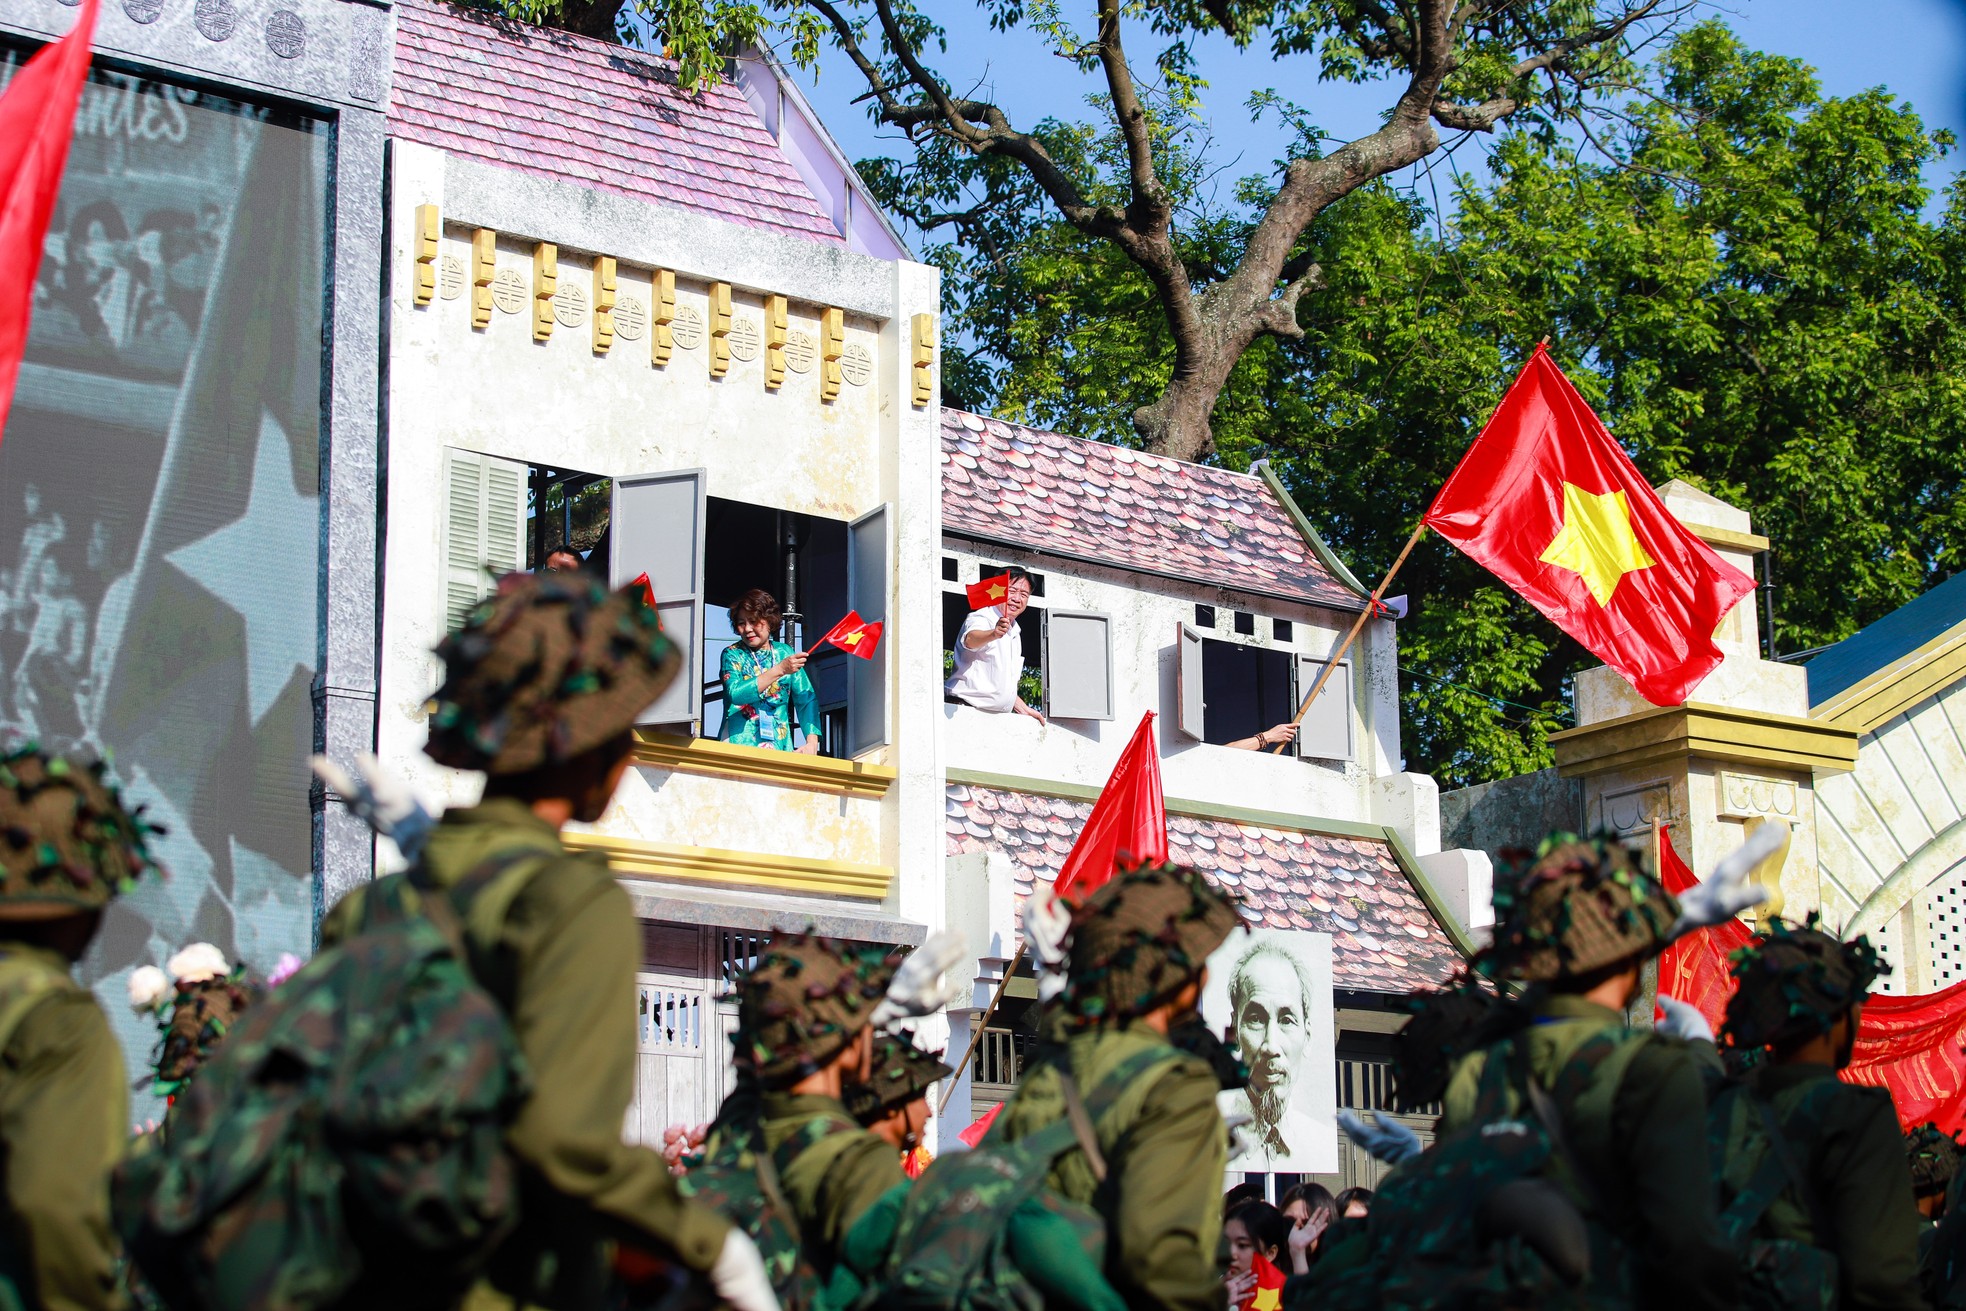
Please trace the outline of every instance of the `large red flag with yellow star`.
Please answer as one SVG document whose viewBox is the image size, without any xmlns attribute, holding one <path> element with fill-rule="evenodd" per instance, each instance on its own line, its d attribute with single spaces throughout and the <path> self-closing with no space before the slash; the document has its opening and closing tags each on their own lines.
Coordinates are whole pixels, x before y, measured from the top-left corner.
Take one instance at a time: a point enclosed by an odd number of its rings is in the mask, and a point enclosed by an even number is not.
<svg viewBox="0 0 1966 1311">
<path fill-rule="evenodd" d="M 1436 499 L 1423 521 L 1514 589 L 1536 609 L 1622 674 L 1654 705 L 1679 705 L 1723 658 L 1712 636 L 1723 615 L 1755 586 L 1753 579 L 1730 566 L 1675 518 L 1540 344 Z"/>
</svg>

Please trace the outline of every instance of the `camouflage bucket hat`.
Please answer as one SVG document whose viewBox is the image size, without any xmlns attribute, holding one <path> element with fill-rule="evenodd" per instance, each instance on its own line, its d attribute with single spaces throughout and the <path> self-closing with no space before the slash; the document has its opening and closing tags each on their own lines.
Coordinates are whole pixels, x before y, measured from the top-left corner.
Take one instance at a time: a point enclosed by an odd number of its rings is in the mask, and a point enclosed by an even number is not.
<svg viewBox="0 0 1966 1311">
<path fill-rule="evenodd" d="M 1750 1048 L 1787 1046 L 1829 1032 L 1838 1018 L 1866 997 L 1871 986 L 1887 969 L 1863 935 L 1846 944 L 1819 929 L 1820 919 L 1812 912 L 1800 928 L 1776 919 L 1768 932 L 1731 954 L 1731 972 L 1738 985 L 1727 1006 L 1722 1030 L 1732 1046 Z"/>
<path fill-rule="evenodd" d="M 164 831 L 142 819 L 143 807 L 127 808 L 116 788 L 107 782 L 105 765 L 99 761 L 83 764 L 47 754 L 30 744 L 0 753 L 0 919 L 17 921 L 50 919 L 105 908 L 113 898 L 131 889 L 146 870 L 158 868 L 147 847 L 148 839 Z"/>
<path fill-rule="evenodd" d="M 1074 911 L 1068 963 L 1068 983 L 1063 1000 L 1066 1012 L 1080 1023 L 1132 1018 L 1161 1005 L 1202 972 L 1209 957 L 1241 923 L 1236 901 L 1192 870 L 1165 864 L 1122 869 Z"/>
<path fill-rule="evenodd" d="M 739 985 L 739 1031 L 735 1060 L 749 1067 L 767 1087 L 783 1086 L 822 1069 L 865 1029 L 893 976 L 896 965 L 879 949 L 863 948 L 809 933 L 777 935 Z"/>
<path fill-rule="evenodd" d="M 639 586 L 610 592 L 599 583 L 576 574 L 514 575 L 502 579 L 496 594 L 471 612 L 464 624 L 435 649 L 446 666 L 445 682 L 434 695 L 426 753 L 441 764 L 496 774 L 521 774 L 568 759 L 622 734 L 668 685 L 682 666 L 681 653 L 662 633 L 658 619 Z"/>
<path fill-rule="evenodd" d="M 871 1078 L 847 1090 L 846 1104 L 850 1113 L 865 1126 L 925 1095 L 941 1081 L 955 1072 L 941 1058 L 942 1054 L 923 1051 L 910 1040 L 900 1037 L 884 1037 L 876 1041 Z"/>
<path fill-rule="evenodd" d="M 1632 852 L 1605 834 L 1582 840 L 1570 834 L 1555 834 L 1544 840 L 1533 859 L 1522 853 L 1503 853 L 1496 868 L 1494 903 L 1497 923 L 1492 944 L 1483 955 L 1484 968 L 1505 978 L 1545 983 L 1582 977 L 1624 962 L 1635 963 L 1663 951 L 1679 911 L 1677 901 L 1641 868 Z"/>
<path fill-rule="evenodd" d="M 1957 1170 L 1959 1159 L 1959 1146 L 1956 1140 L 1943 1132 L 1932 1122 L 1915 1127 L 1905 1135 L 1906 1152 L 1915 1195 L 1925 1196 L 1946 1192 Z"/>
</svg>

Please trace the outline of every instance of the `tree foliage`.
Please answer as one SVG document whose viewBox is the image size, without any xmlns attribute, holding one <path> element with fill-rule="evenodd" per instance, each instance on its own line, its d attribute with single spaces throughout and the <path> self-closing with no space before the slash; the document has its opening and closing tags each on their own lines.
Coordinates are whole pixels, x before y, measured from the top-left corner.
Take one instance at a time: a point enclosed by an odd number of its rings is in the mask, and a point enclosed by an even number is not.
<svg viewBox="0 0 1966 1311">
<path fill-rule="evenodd" d="M 1214 413 L 1219 460 L 1235 468 L 1268 457 L 1362 578 L 1386 566 L 1540 337 L 1656 484 L 1680 477 L 1746 509 L 1777 545 L 1776 646 L 1789 653 L 1835 641 L 1957 571 L 1966 542 L 1962 329 L 1966 212 L 1957 201 L 1933 222 L 1921 168 L 1950 143 L 1883 91 L 1825 100 L 1806 66 L 1744 49 L 1722 25 L 1705 24 L 1682 35 L 1620 111 L 1620 129 L 1596 140 L 1519 130 L 1498 141 L 1486 176 L 1424 199 L 1374 182 L 1322 212 L 1298 250 L 1326 270 L 1326 289 L 1301 309 L 1302 337 L 1257 342 L 1230 373 Z M 952 339 L 971 347 L 950 369 L 974 402 L 1008 416 L 1107 441 L 1133 438 L 1129 401 L 1167 375 L 1175 351 L 1144 274 L 1101 242 L 1031 206 L 981 240 L 952 240 L 928 253 L 948 270 Z M 1401 572 L 1415 609 L 1400 628 L 1409 764 L 1457 784 L 1499 777 L 1548 764 L 1547 734 L 1564 725 L 1568 677 L 1595 660 L 1440 540 L 1428 538 Z M 1182 260 L 1204 271 L 1231 252 L 1272 182 L 1258 177 L 1242 186 L 1249 208 L 1204 205 L 1192 188 L 1176 230 Z M 1119 167 L 1099 135 L 1053 123 L 1045 130 L 1094 177 Z M 1164 153 L 1180 160 L 1185 140 L 1173 131 Z M 901 177 L 874 167 L 869 175 L 891 189 Z"/>
</svg>

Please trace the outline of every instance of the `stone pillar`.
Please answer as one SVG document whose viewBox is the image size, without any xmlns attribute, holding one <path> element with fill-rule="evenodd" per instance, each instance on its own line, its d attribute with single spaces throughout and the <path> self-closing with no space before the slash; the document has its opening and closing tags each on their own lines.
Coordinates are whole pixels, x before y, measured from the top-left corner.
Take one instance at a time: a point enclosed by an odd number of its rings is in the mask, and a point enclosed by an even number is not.
<svg viewBox="0 0 1966 1311">
<path fill-rule="evenodd" d="M 1764 659 L 1760 653 L 1757 595 L 1752 592 L 1723 619 L 1715 637 L 1726 658 L 1682 706 L 1652 706 L 1615 671 L 1601 665 L 1578 674 L 1573 693 L 1577 726 L 1551 737 L 1559 773 L 1583 783 L 1585 824 L 1629 837 L 1644 835 L 1656 821 L 1669 824 L 1672 844 L 1696 875 L 1703 877 L 1726 855 L 1739 847 L 1752 826 L 1778 820 L 1791 828 L 1791 842 L 1755 872 L 1779 897 L 1767 907 L 1794 919 L 1819 906 L 1813 779 L 1816 772 L 1846 772 L 1856 764 L 1857 733 L 1811 720 L 1805 669 Z M 1753 556 L 1770 544 L 1751 532 L 1748 513 L 1676 480 L 1658 489 L 1669 510 L 1731 565 L 1753 574 Z"/>
</svg>

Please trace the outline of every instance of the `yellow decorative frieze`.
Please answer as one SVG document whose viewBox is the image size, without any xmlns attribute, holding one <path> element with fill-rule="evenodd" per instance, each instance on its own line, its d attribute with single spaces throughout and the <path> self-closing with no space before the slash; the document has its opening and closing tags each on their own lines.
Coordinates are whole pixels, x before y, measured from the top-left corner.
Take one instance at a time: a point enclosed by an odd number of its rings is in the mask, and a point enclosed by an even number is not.
<svg viewBox="0 0 1966 1311">
<path fill-rule="evenodd" d="M 729 339 L 732 325 L 732 289 L 730 283 L 718 282 L 711 286 L 708 330 L 710 345 L 710 376 L 721 378 L 727 373 L 731 358 Z"/>
<path fill-rule="evenodd" d="M 653 732 L 638 731 L 635 752 L 636 764 L 679 772 L 730 778 L 847 796 L 877 798 L 884 795 L 899 775 L 894 767 L 860 761 L 836 759 Z"/>
<path fill-rule="evenodd" d="M 496 247 L 497 234 L 494 230 L 481 228 L 474 231 L 472 242 L 472 324 L 475 329 L 486 329 L 491 319 L 494 302 L 492 286 L 497 274 Z"/>
<path fill-rule="evenodd" d="M 595 354 L 604 356 L 611 347 L 615 336 L 614 314 L 617 296 L 617 260 L 610 256 L 597 256 L 594 261 L 592 294 L 593 308 L 592 333 L 592 347 Z"/>
<path fill-rule="evenodd" d="M 558 288 L 557 244 L 548 242 L 540 242 L 535 245 L 533 259 L 533 313 L 532 336 L 535 341 L 547 341 L 552 333 L 555 319 L 553 300 Z"/>
<path fill-rule="evenodd" d="M 912 403 L 915 408 L 922 408 L 931 404 L 935 397 L 935 382 L 936 319 L 933 314 L 924 312 L 913 315 L 912 323 Z"/>
<path fill-rule="evenodd" d="M 689 882 L 707 885 L 881 901 L 885 898 L 895 878 L 894 867 L 691 846 L 611 836 L 606 834 L 568 831 L 561 836 L 569 850 L 601 853 L 617 876 Z"/>
<path fill-rule="evenodd" d="M 821 401 L 832 402 L 839 394 L 842 382 L 841 360 L 845 347 L 843 309 L 830 307 L 823 310 L 821 315 L 820 354 L 822 364 Z"/>
<path fill-rule="evenodd" d="M 667 366 L 674 348 L 673 326 L 677 312 L 674 271 L 666 269 L 655 269 L 652 276 L 650 312 L 651 363 L 655 366 Z"/>
<path fill-rule="evenodd" d="M 415 271 L 414 302 L 417 306 L 427 305 L 435 296 L 437 285 L 437 263 L 441 230 L 439 206 L 427 203 L 416 206 L 414 266 Z"/>
<path fill-rule="evenodd" d="M 766 353 L 765 384 L 768 390 L 776 390 L 782 386 L 786 371 L 785 349 L 788 327 L 788 305 L 786 296 L 773 294 L 765 299 L 765 349 Z"/>
</svg>

